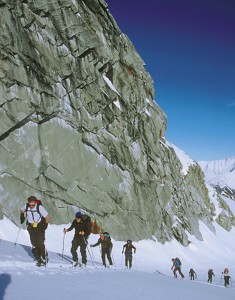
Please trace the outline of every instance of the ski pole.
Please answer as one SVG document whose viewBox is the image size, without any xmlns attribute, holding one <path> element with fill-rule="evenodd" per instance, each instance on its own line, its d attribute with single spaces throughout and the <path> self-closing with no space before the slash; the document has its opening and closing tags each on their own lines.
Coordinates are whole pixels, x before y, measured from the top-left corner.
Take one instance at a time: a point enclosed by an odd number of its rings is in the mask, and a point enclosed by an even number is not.
<svg viewBox="0 0 235 300">
<path fill-rule="evenodd" d="M 83 235 L 83 237 L 84 241 L 87 247 L 88 252 L 93 265 L 94 267 L 94 262 L 92 258 L 91 254 L 88 247 L 88 242 L 85 238 Z"/>
<path fill-rule="evenodd" d="M 116 266 L 115 263 L 112 252 L 111 251 L 112 262 L 113 260 L 113 265 Z"/>
<path fill-rule="evenodd" d="M 94 260 L 92 258 L 90 251 L 88 247 L 88 246 L 87 244 L 87 249 L 92 262 L 93 268 L 94 266 Z"/>
<path fill-rule="evenodd" d="M 220 278 L 220 286 L 222 284 L 223 276 L 223 271 Z"/>
<path fill-rule="evenodd" d="M 90 247 L 92 255 L 93 265 L 94 267 L 94 256 L 92 247 Z"/>
<path fill-rule="evenodd" d="M 45 268 L 47 265 L 47 255 L 48 253 L 46 247 L 46 238 L 44 241 L 44 248 L 45 262 Z"/>
<path fill-rule="evenodd" d="M 64 251 L 65 237 L 66 233 L 64 231 L 63 240 L 62 253 L 62 261 L 63 263 L 64 255 Z"/>
<path fill-rule="evenodd" d="M 18 239 L 21 229 L 20 227 L 19 227 L 16 239 L 14 245 L 12 253 L 12 257 L 13 256 L 15 251 Z"/>
</svg>

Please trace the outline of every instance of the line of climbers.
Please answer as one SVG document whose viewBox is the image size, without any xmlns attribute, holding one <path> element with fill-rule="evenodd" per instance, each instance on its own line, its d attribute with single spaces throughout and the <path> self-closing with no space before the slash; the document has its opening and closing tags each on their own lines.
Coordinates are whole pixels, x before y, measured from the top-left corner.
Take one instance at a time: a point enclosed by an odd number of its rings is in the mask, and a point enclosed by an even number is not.
<svg viewBox="0 0 235 300">
<path fill-rule="evenodd" d="M 38 266 L 46 265 L 48 261 L 48 254 L 45 245 L 45 230 L 47 229 L 49 220 L 49 214 L 43 206 L 41 201 L 34 196 L 30 196 L 27 203 L 20 209 L 20 221 L 23 225 L 26 216 L 27 220 L 26 224 L 32 246 L 32 252 L 35 258 L 37 267 Z M 78 257 L 77 250 L 79 246 L 82 259 L 83 266 L 85 266 L 87 262 L 87 257 L 86 250 L 88 243 L 88 238 L 92 230 L 93 225 L 93 233 L 98 233 L 100 229 L 98 225 L 95 222 L 92 224 L 90 217 L 79 212 L 77 212 L 73 221 L 70 227 L 66 229 L 64 228 L 64 234 L 74 229 L 75 231 L 74 236 L 72 241 L 71 252 L 73 260 L 73 266 L 78 266 Z M 97 242 L 89 247 L 95 247 L 101 244 L 101 255 L 103 266 L 106 267 L 106 255 L 110 266 L 113 266 L 113 262 L 111 257 L 111 253 L 113 245 L 110 236 L 108 232 L 102 232 Z M 126 268 L 132 268 L 132 263 L 133 251 L 136 252 L 136 247 L 132 245 L 132 241 L 127 239 L 127 243 L 123 245 L 122 254 L 125 253 L 125 264 Z M 177 257 L 172 259 L 173 264 L 171 268 L 176 279 L 177 277 L 177 272 L 180 274 L 181 278 L 185 278 L 181 270 L 181 260 Z M 226 267 L 223 273 L 224 279 L 224 285 L 228 287 L 230 278 L 229 271 Z M 215 276 L 212 268 L 208 270 L 208 283 L 212 283 L 212 276 Z M 193 281 L 197 275 L 195 271 L 191 268 L 189 271 L 189 278 Z"/>
<path fill-rule="evenodd" d="M 175 278 L 177 278 L 177 272 L 180 274 L 181 278 L 184 278 L 184 276 L 181 270 L 181 266 L 182 264 L 179 258 L 177 256 L 176 258 L 172 258 L 172 262 L 173 264 L 171 268 L 171 269 L 173 272 Z M 223 273 L 222 274 L 224 281 L 224 285 L 225 287 L 230 285 L 230 283 L 229 281 L 231 277 L 230 277 L 228 268 L 225 268 Z M 208 278 L 207 282 L 211 284 L 213 280 L 212 276 L 215 276 L 213 269 L 209 269 L 208 272 Z M 189 272 L 189 276 L 190 280 L 193 280 L 198 277 L 197 276 L 196 272 L 192 269 L 194 268 L 190 268 Z"/>
<path fill-rule="evenodd" d="M 48 254 L 45 245 L 45 230 L 47 229 L 49 220 L 49 214 L 43 206 L 41 201 L 34 196 L 30 196 L 27 203 L 20 209 L 20 221 L 22 225 L 27 217 L 26 224 L 32 246 L 32 252 L 35 258 L 37 267 L 38 266 L 46 265 L 48 261 Z M 78 257 L 77 250 L 79 246 L 82 259 L 82 265 L 85 266 L 87 262 L 87 257 L 86 250 L 88 243 L 88 238 L 91 232 L 98 233 L 100 229 L 96 222 L 92 223 L 90 217 L 79 212 L 77 212 L 69 228 L 63 230 L 64 234 L 74 229 L 75 230 L 71 248 L 71 252 L 73 260 L 73 266 L 78 266 Z M 89 247 L 95 247 L 101 244 L 101 255 L 103 266 L 106 267 L 106 256 L 110 266 L 113 267 L 113 262 L 111 257 L 111 253 L 113 245 L 110 236 L 108 232 L 102 232 L 97 242 Z M 125 265 L 128 269 L 132 267 L 132 255 L 133 257 L 132 248 L 136 253 L 136 248 L 132 244 L 132 240 L 127 240 L 127 243 L 123 247 L 122 253 L 125 253 Z"/>
</svg>

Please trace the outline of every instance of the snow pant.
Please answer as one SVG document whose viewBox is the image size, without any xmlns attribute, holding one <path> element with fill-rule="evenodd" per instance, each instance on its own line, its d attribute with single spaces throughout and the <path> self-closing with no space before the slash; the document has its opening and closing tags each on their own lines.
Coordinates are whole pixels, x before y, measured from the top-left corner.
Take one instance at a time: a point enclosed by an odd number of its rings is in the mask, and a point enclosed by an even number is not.
<svg viewBox="0 0 235 300">
<path fill-rule="evenodd" d="M 76 261 L 78 261 L 78 257 L 77 250 L 80 245 L 80 251 L 82 259 L 82 263 L 85 264 L 87 263 L 86 247 L 87 245 L 85 238 L 81 235 L 75 235 L 72 241 L 71 253 L 73 258 L 74 263 Z"/>
<path fill-rule="evenodd" d="M 107 248 L 102 248 L 101 251 L 101 259 L 102 257 L 103 266 L 107 267 L 106 266 L 106 256 L 107 254 L 107 258 L 108 260 L 110 265 L 113 265 L 111 257 L 111 251 Z"/>
<path fill-rule="evenodd" d="M 190 279 L 193 280 L 195 279 L 194 274 L 195 273 L 190 273 Z"/>
<path fill-rule="evenodd" d="M 184 278 L 184 276 L 181 271 L 181 269 L 182 268 L 178 267 L 175 266 L 173 270 L 174 277 L 177 278 L 177 276 L 176 272 L 178 271 L 182 278 Z"/>
<path fill-rule="evenodd" d="M 133 267 L 132 266 L 132 253 L 125 253 L 125 265 L 128 269 L 128 265 L 129 263 L 129 268 Z"/>
<path fill-rule="evenodd" d="M 32 252 L 36 260 L 40 260 L 41 258 L 45 260 L 47 253 L 46 254 L 45 243 L 45 230 L 41 228 L 40 224 L 35 228 L 30 224 L 28 224 L 27 227 L 28 233 L 29 231 L 30 239 L 31 243 L 33 248 L 32 247 Z"/>
<path fill-rule="evenodd" d="M 230 276 L 224 276 L 224 284 L 225 286 L 229 285 L 229 282 Z"/>
<path fill-rule="evenodd" d="M 212 275 L 208 275 L 208 283 L 212 283 Z"/>
</svg>

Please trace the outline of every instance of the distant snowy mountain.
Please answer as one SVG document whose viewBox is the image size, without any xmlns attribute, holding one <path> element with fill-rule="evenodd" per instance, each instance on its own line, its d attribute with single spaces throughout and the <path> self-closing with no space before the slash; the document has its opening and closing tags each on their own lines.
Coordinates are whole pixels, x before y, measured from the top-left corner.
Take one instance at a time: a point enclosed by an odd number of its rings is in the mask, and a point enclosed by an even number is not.
<svg viewBox="0 0 235 300">
<path fill-rule="evenodd" d="M 234 200 L 235 200 L 235 157 L 231 157 L 223 160 L 209 161 L 200 161 L 198 162 L 203 171 L 205 175 L 205 181 L 211 186 L 215 187 L 216 191 L 220 194 L 228 197 Z"/>
<path fill-rule="evenodd" d="M 207 172 L 219 174 L 226 172 L 235 172 L 235 156 L 233 157 L 227 158 L 223 160 L 207 161 L 201 161 L 199 162 L 202 168 L 204 168 Z"/>
</svg>

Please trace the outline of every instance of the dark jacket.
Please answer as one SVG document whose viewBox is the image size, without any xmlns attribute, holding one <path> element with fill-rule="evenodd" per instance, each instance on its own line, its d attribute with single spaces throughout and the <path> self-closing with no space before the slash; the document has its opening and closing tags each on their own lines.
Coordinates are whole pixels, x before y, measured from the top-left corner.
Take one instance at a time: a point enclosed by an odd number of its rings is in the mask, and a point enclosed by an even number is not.
<svg viewBox="0 0 235 300">
<path fill-rule="evenodd" d="M 212 277 L 212 275 L 215 276 L 213 272 L 213 269 L 209 269 L 208 274 L 209 277 Z"/>
<path fill-rule="evenodd" d="M 110 251 L 113 245 L 111 240 L 108 236 L 108 238 L 104 238 L 103 241 L 100 237 L 97 242 L 98 243 L 96 243 L 92 246 L 95 247 L 99 245 L 100 244 L 101 244 L 101 248 L 104 249 L 110 249 Z"/>
<path fill-rule="evenodd" d="M 125 252 L 125 254 L 132 254 L 132 250 L 133 248 L 135 253 L 136 251 L 136 247 L 131 244 L 126 243 L 123 247 L 123 252 Z"/>
<path fill-rule="evenodd" d="M 86 239 L 87 238 L 89 234 L 86 229 L 86 225 L 84 221 L 83 222 L 82 218 L 80 222 L 75 221 L 77 220 L 75 219 L 74 219 L 71 225 L 67 230 L 67 231 L 71 231 L 71 230 L 75 229 L 75 232 L 74 237 L 79 236 L 83 236 L 79 233 L 82 231 L 84 231 L 85 234 L 83 235 Z"/>
<path fill-rule="evenodd" d="M 192 269 L 190 269 L 189 272 L 190 275 L 194 275 L 195 274 L 196 276 L 196 272 Z"/>
</svg>

